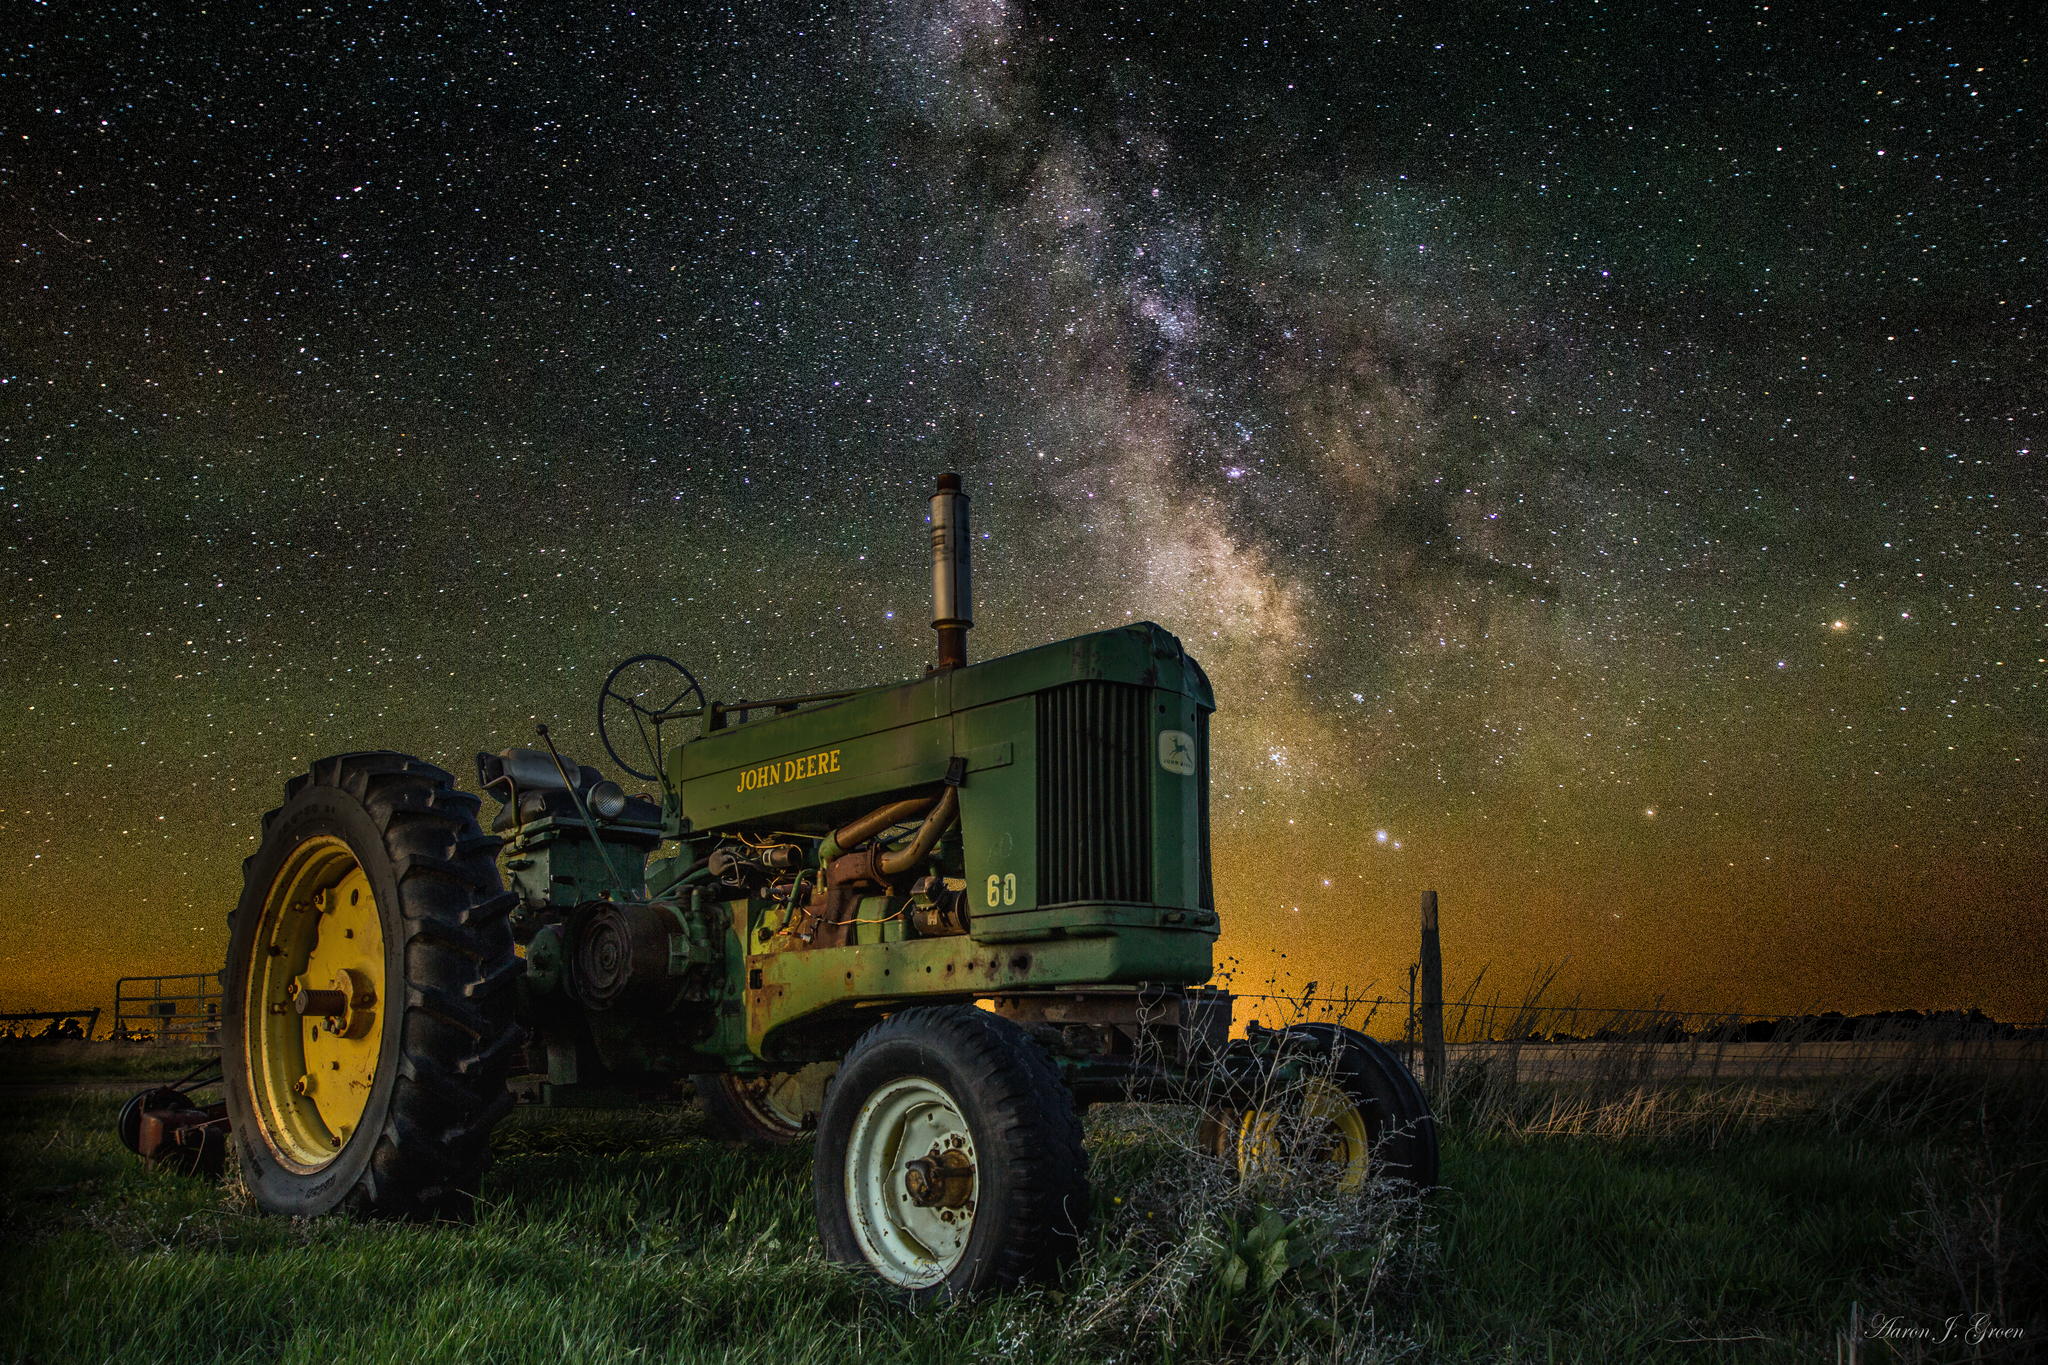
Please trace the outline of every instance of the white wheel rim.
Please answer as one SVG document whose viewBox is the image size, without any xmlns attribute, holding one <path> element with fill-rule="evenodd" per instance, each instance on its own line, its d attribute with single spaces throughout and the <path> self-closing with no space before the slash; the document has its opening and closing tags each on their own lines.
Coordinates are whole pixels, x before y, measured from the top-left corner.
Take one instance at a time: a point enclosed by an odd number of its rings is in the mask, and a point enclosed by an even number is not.
<svg viewBox="0 0 2048 1365">
<path fill-rule="evenodd" d="M 881 1087 L 865 1101 L 854 1123 L 845 1158 L 845 1196 L 853 1232 L 866 1258 L 887 1281 L 906 1288 L 924 1288 L 942 1281 L 962 1260 L 970 1237 L 979 1193 L 978 1161 L 971 1130 L 956 1101 L 944 1088 L 922 1077 L 903 1077 Z M 945 1206 L 917 1202 L 911 1191 L 910 1162 L 935 1156 L 954 1165 L 964 1161 L 971 1172 L 958 1177 Z"/>
</svg>

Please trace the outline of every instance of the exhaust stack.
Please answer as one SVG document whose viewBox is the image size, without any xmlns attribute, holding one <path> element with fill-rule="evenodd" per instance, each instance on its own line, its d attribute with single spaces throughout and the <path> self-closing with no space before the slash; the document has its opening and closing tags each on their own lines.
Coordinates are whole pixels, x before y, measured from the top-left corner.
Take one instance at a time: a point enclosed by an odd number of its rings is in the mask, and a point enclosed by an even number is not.
<svg viewBox="0 0 2048 1365">
<path fill-rule="evenodd" d="M 940 474 L 931 502 L 931 532 L 933 579 L 933 625 L 938 637 L 937 671 L 963 667 L 967 663 L 966 634 L 972 625 L 969 519 L 969 497 L 961 491 L 961 480 L 957 471 Z"/>
</svg>

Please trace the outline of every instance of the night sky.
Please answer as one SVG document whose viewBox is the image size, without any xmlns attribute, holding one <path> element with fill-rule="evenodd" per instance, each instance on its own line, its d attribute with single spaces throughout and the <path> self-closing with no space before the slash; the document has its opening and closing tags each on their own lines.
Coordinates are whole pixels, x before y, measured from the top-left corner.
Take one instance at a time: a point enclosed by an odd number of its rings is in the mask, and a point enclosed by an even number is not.
<svg viewBox="0 0 2048 1365">
<path fill-rule="evenodd" d="M 1178 632 L 1217 682 L 1217 890 L 1239 979 L 1405 990 L 1418 891 L 1442 891 L 1447 978 L 1517 991 L 1541 967 L 1587 1001 L 1776 1009 L 1978 1005 L 2006 1017 L 2048 1015 L 2044 289 L 2043 26 L 2035 6 L 1392 6 L 1019 7 L 971 3 L 709 14 L 664 6 L 16 6 L 0 38 L 0 571 L 0 1009 L 103 1001 L 117 973 L 212 969 L 260 813 L 311 757 L 366 746 L 416 751 L 473 780 L 473 751 L 530 741 L 536 719 L 589 762 L 598 680 L 627 652 L 672 652 L 728 699 L 914 677 L 932 653 L 922 503 L 936 470 L 962 468 L 976 512 L 977 658 L 1141 617 Z"/>
</svg>

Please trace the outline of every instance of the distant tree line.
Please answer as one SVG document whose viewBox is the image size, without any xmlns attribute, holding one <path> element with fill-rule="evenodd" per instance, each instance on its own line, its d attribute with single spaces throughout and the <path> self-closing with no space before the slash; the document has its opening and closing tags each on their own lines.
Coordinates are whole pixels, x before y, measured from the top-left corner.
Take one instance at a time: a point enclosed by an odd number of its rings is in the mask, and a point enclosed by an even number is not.
<svg viewBox="0 0 2048 1365">
<path fill-rule="evenodd" d="M 1864 1042 L 1884 1040 L 1987 1040 L 2045 1036 L 2042 1028 L 1998 1021 L 1974 1009 L 1933 1011 L 1891 1010 L 1848 1015 L 1836 1011 L 1749 1020 L 1729 1019 L 1690 1024 L 1698 1016 L 1677 1014 L 1603 1026 L 1584 1033 L 1533 1030 L 1512 1040 L 1533 1043 L 1602 1042 L 1673 1043 L 1702 1042 Z"/>
</svg>

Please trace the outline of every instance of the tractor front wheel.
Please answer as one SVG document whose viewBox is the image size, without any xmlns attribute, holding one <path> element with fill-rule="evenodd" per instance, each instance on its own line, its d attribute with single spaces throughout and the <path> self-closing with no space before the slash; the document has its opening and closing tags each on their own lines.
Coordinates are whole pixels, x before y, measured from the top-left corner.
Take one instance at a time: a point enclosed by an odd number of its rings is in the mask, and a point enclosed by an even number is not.
<svg viewBox="0 0 2048 1365">
<path fill-rule="evenodd" d="M 223 1078 L 242 1174 L 259 1207 L 278 1213 L 313 1216 L 339 1207 L 379 1216 L 438 1217 L 464 1213 L 488 1156 L 488 1130 L 511 1104 L 505 1081 L 520 1038 L 513 1014 L 518 962 L 507 915 L 514 898 L 503 891 L 492 855 L 499 844 L 477 828 L 477 798 L 457 790 L 449 773 L 423 761 L 387 751 L 324 758 L 287 786 L 284 804 L 266 815 L 259 849 L 244 865 L 244 892 L 231 920 L 222 1009 Z"/>
<path fill-rule="evenodd" d="M 967 1005 L 902 1009 L 861 1037 L 834 1076 L 819 1122 L 813 1184 L 823 1248 L 835 1260 L 867 1265 L 904 1296 L 919 1300 L 1009 1286 L 1051 1275 L 1074 1254 L 1086 1213 L 1087 1189 L 1082 1133 L 1071 1094 L 1048 1054 L 1015 1023 Z"/>
<path fill-rule="evenodd" d="M 697 1075 L 691 1079 L 710 1128 L 721 1137 L 767 1146 L 789 1145 L 816 1127 L 825 1091 L 838 1063 L 829 1061 L 814 1063 L 792 1072 L 748 1076 L 726 1073 Z"/>
</svg>

